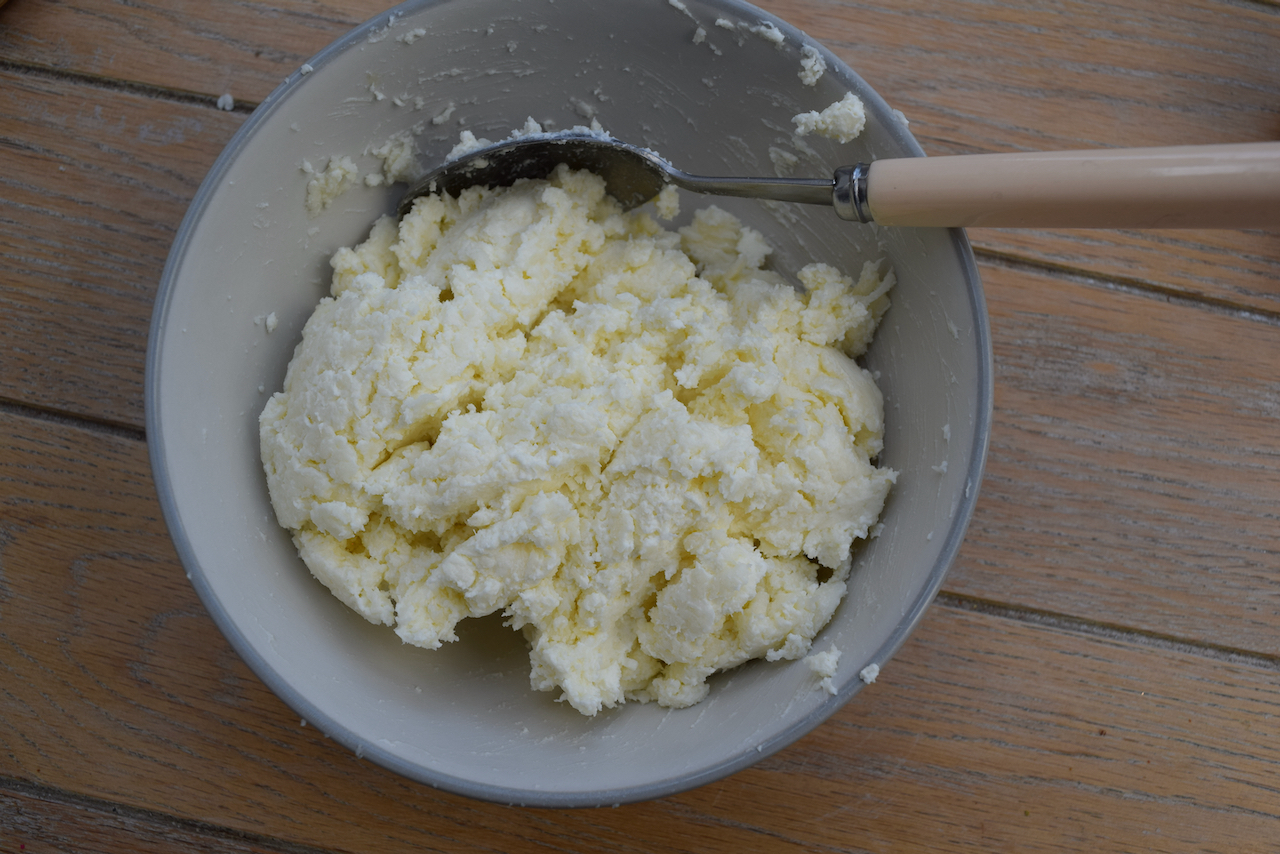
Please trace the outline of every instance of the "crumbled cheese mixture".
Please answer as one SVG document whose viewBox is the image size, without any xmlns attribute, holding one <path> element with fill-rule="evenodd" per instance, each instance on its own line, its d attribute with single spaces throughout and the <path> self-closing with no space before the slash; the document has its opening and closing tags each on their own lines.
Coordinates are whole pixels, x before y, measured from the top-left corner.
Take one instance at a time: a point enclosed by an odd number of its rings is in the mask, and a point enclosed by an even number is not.
<svg viewBox="0 0 1280 854">
<path fill-rule="evenodd" d="M 374 623 L 390 625 L 404 641 L 431 649 L 454 639 L 458 621 L 501 611 L 529 642 L 534 688 L 555 691 L 586 716 L 633 699 L 682 708 L 706 696 L 708 675 L 755 658 L 800 658 L 843 598 L 853 542 L 873 527 L 896 473 L 873 465 L 882 445 L 882 398 L 870 375 L 855 364 L 887 306 L 892 277 L 869 262 L 856 282 L 821 263 L 800 270 L 801 292 L 764 267 L 770 249 L 761 236 L 718 208 L 702 210 L 678 233 L 664 230 L 644 211 L 623 213 L 596 176 L 560 168 L 550 179 L 499 190 L 469 189 L 458 198 L 422 196 L 401 222 L 382 217 L 364 244 L 335 253 L 332 289 L 307 322 L 281 392 L 272 396 L 260 418 L 261 451 L 273 505 L 311 571 L 343 602 Z"/>
<path fill-rule="evenodd" d="M 793 122 L 797 128 L 797 134 L 801 136 L 813 133 L 845 143 L 857 137 L 865 127 L 866 119 L 864 105 L 858 97 L 850 92 L 839 101 L 829 106 L 820 112 L 811 111 L 793 116 Z"/>
</svg>

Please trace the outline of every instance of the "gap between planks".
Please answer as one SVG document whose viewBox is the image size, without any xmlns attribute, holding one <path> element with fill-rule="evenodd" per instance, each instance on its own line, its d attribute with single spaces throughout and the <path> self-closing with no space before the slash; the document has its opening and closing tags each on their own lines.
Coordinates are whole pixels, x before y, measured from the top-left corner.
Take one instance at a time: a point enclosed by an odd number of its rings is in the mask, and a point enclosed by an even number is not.
<svg viewBox="0 0 1280 854">
<path fill-rule="evenodd" d="M 61 411 L 39 407 L 28 403 L 15 401 L 9 398 L 0 397 L 0 415 L 5 415 L 50 423 L 109 436 L 146 443 L 145 430 L 124 423 L 103 419 L 95 419 L 82 414 L 72 414 Z"/>
<path fill-rule="evenodd" d="M 942 591 L 935 598 L 933 605 L 1010 620 L 1029 625 L 1058 630 L 1088 637 L 1126 643 L 1138 646 L 1272 671 L 1280 673 L 1280 655 L 1270 655 L 1207 642 L 1191 642 L 1176 636 L 1071 616 L 1052 611 L 1015 606 L 971 596 Z"/>
<path fill-rule="evenodd" d="M 1057 276 L 1073 283 L 1106 291 L 1123 293 L 1144 297 L 1179 306 L 1206 310 L 1220 315 L 1280 327 L 1280 312 L 1247 306 L 1230 300 L 1195 294 L 1136 277 L 1129 277 L 1116 274 L 1102 274 L 1076 267 L 984 248 L 972 247 L 975 259 L 981 264 L 1017 271 L 1028 271 Z"/>
<path fill-rule="evenodd" d="M 145 97 L 160 101 L 200 106 L 218 110 L 218 96 L 98 75 L 80 71 L 72 71 L 35 64 L 0 59 L 0 71 L 18 75 L 26 75 L 43 80 L 81 85 L 93 88 Z M 261 102 L 235 99 L 232 112 L 248 115 L 255 111 Z"/>
</svg>

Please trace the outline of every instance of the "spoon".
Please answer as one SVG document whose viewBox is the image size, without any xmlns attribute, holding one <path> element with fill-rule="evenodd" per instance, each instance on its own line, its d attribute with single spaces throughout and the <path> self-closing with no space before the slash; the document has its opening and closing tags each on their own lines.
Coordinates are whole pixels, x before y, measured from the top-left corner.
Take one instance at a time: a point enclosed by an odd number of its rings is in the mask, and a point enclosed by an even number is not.
<svg viewBox="0 0 1280 854">
<path fill-rule="evenodd" d="M 469 186 L 508 186 L 521 179 L 545 178 L 561 163 L 601 175 L 608 191 L 627 210 L 651 199 L 669 184 L 697 193 L 832 206 L 842 220 L 891 226 L 969 227 L 1226 228 L 1270 228 L 1280 226 L 1280 142 L 884 159 L 837 168 L 830 179 L 705 177 L 684 173 L 651 150 L 595 134 L 567 132 L 518 138 L 491 145 L 446 162 L 410 186 L 400 203 L 399 214 L 404 215 L 418 196 L 438 191 L 456 195 Z"/>
</svg>

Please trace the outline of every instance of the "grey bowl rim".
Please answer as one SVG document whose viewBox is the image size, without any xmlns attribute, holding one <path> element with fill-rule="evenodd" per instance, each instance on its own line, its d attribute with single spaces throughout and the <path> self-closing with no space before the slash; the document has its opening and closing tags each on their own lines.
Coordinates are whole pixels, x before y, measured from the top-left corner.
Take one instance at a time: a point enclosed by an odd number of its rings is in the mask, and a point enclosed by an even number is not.
<svg viewBox="0 0 1280 854">
<path fill-rule="evenodd" d="M 195 229 L 221 180 L 260 126 L 305 75 L 299 69 L 291 74 L 258 105 L 219 154 L 189 205 L 172 244 L 158 286 L 149 329 L 144 378 L 145 433 L 152 474 L 166 527 L 188 577 L 217 627 L 247 665 L 290 709 L 346 748 L 388 770 L 431 787 L 498 804 L 552 808 L 603 807 L 651 800 L 691 790 L 742 770 L 803 737 L 844 706 L 865 686 L 856 678 L 808 714 L 768 740 L 696 772 L 602 792 L 547 792 L 492 786 L 426 768 L 358 738 L 306 698 L 269 665 L 223 609 L 206 579 L 181 519 L 164 455 L 164 432 L 159 416 L 158 391 L 161 369 L 158 355 L 178 273 Z M 956 510 L 942 548 L 926 582 L 906 613 L 872 659 L 882 664 L 890 659 L 913 632 L 935 598 L 961 546 L 976 505 L 986 463 L 993 410 L 994 385 L 990 327 L 981 280 L 965 230 L 949 229 L 952 247 L 962 262 L 979 354 L 978 411 L 966 483 L 971 484 Z M 827 64 L 827 71 L 841 78 L 881 115 L 891 114 L 891 107 L 855 71 L 824 46 L 791 24 L 742 0 L 703 0 L 774 24 L 788 39 L 818 48 Z M 406 14 L 460 0 L 408 0 L 365 21 L 325 47 L 304 63 L 313 69 Z M 887 131 L 915 157 L 926 154 L 905 127 L 890 125 Z"/>
</svg>

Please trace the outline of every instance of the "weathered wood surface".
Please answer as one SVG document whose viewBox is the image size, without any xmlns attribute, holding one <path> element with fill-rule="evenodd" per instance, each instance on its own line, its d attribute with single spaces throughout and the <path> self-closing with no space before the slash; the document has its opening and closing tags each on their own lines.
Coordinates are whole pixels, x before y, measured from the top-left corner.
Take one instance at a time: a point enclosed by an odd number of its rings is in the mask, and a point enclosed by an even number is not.
<svg viewBox="0 0 1280 854">
<path fill-rule="evenodd" d="M 996 409 L 987 479 L 971 530 L 939 603 L 873 687 L 805 739 L 733 778 L 664 801 L 596 811 L 517 810 L 464 800 L 411 783 L 358 759 L 301 722 L 255 678 L 216 631 L 177 563 L 154 497 L 142 433 L 142 374 L 151 304 L 172 236 L 205 171 L 254 105 L 313 52 L 388 4 L 382 0 L 256 3 L 17 0 L 0 14 L 0 851 L 615 851 L 1267 851 L 1280 837 L 1280 234 L 1257 232 L 970 232 L 981 260 L 996 350 Z M 1280 137 L 1280 8 L 1270 2 L 1113 0 L 1022 4 L 773 0 L 760 4 L 823 41 L 907 115 L 928 153 L 1252 140 Z M 224 91 L 241 104 L 234 113 L 214 108 Z"/>
<path fill-rule="evenodd" d="M 39 74 L 0 70 L 0 248 L 0 301 L 6 320 L 0 327 L 0 396 L 32 406 L 137 428 L 143 423 L 142 384 L 150 311 L 169 248 L 188 205 L 208 169 L 245 117 L 237 113 Z"/>
<path fill-rule="evenodd" d="M 982 265 L 993 334 L 996 381 L 995 415 L 981 500 L 947 587 L 948 591 L 1231 648 L 1280 653 L 1280 538 L 1280 324 L 1273 318 L 1225 311 L 1111 288 L 1102 283 L 1013 267 Z"/>
</svg>

